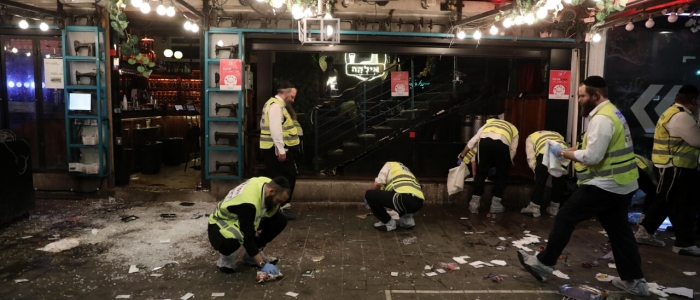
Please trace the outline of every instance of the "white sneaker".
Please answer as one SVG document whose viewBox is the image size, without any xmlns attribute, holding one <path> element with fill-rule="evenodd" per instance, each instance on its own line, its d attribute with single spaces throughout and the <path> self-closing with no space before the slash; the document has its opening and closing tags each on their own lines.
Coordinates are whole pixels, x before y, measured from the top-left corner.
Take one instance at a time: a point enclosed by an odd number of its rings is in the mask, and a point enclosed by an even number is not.
<svg viewBox="0 0 700 300">
<path fill-rule="evenodd" d="M 530 214 L 534 217 L 541 217 L 540 206 L 532 202 L 530 202 L 528 206 L 522 209 L 521 208 L 521 213 L 524 214 Z"/>
<path fill-rule="evenodd" d="M 220 253 L 220 257 L 216 264 L 217 266 L 222 272 L 227 273 L 232 273 L 236 271 L 237 267 L 236 262 L 235 253 L 234 253 L 230 255 L 226 256 Z"/>
<path fill-rule="evenodd" d="M 693 256 L 700 256 L 700 249 L 696 246 L 684 247 L 679 247 L 673 246 L 672 251 L 680 255 Z"/>
<path fill-rule="evenodd" d="M 556 216 L 558 213 L 560 205 L 560 203 L 550 202 L 550 204 L 548 208 L 546 209 L 547 213 L 551 215 L 552 216 Z"/>
<path fill-rule="evenodd" d="M 379 230 L 382 231 L 387 231 L 387 232 L 395 230 L 397 225 L 395 220 L 393 219 L 386 223 L 381 222 L 381 221 L 374 224 L 374 227 Z"/>
<path fill-rule="evenodd" d="M 635 233 L 634 235 L 637 243 L 640 244 L 645 244 L 658 247 L 663 247 L 665 246 L 665 242 L 658 240 L 656 240 L 654 236 L 649 234 L 644 227 L 640 225 L 638 229 Z"/>
<path fill-rule="evenodd" d="M 399 226 L 406 229 L 410 229 L 414 227 L 415 227 L 415 222 L 413 218 L 413 214 L 405 214 L 399 218 Z"/>
<path fill-rule="evenodd" d="M 469 203 L 469 209 L 471 213 L 478 214 L 478 208 L 479 210 L 481 196 L 472 196 L 472 198 L 470 202 Z"/>
<path fill-rule="evenodd" d="M 501 203 L 502 199 L 497 197 L 493 197 L 492 200 L 492 202 L 490 208 L 490 213 L 500 213 L 504 211 L 504 207 Z"/>
<path fill-rule="evenodd" d="M 650 296 L 649 286 L 644 278 L 632 280 L 622 280 L 618 277 L 616 277 L 612 280 L 612 284 L 616 287 L 625 291 L 628 293 L 639 296 Z"/>
</svg>

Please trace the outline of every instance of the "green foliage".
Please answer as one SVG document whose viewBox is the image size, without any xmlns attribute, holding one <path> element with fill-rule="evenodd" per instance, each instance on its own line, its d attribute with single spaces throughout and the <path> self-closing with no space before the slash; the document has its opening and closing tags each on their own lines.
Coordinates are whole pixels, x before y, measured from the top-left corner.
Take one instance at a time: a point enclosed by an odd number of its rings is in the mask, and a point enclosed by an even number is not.
<svg viewBox="0 0 700 300">
<path fill-rule="evenodd" d="M 110 18 L 110 25 L 117 33 L 122 41 L 120 44 L 121 48 L 119 53 L 123 56 L 136 56 L 136 58 L 129 58 L 127 62 L 131 65 L 138 64 L 137 69 L 143 77 L 149 77 L 153 71 L 150 69 L 156 65 L 151 63 L 148 58 L 141 56 L 139 48 L 139 39 L 138 37 L 127 32 L 127 28 L 129 24 L 126 15 L 123 11 L 123 7 L 129 4 L 131 0 L 110 0 L 107 8 Z"/>
</svg>

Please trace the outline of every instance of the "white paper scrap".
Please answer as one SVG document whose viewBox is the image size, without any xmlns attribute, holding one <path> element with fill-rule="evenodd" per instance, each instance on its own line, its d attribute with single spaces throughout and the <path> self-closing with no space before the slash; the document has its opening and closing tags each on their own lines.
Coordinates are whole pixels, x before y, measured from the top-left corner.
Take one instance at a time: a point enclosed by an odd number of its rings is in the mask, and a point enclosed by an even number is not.
<svg viewBox="0 0 700 300">
<path fill-rule="evenodd" d="M 131 273 L 135 273 L 139 272 L 139 270 L 136 265 L 130 265 L 130 268 L 128 273 L 131 274 Z"/>
<path fill-rule="evenodd" d="M 164 275 L 162 274 L 157 273 L 154 273 L 150 274 L 150 276 L 155 277 L 160 277 Z"/>
<path fill-rule="evenodd" d="M 27 282 L 30 280 L 26 279 L 15 279 L 15 281 L 14 279 L 15 283 L 18 283 Z"/>
<path fill-rule="evenodd" d="M 224 297 L 225 295 L 225 293 L 212 293 L 211 297 Z"/>
<path fill-rule="evenodd" d="M 502 241 L 506 241 L 506 238 L 504 237 L 500 237 L 498 238 Z"/>
<path fill-rule="evenodd" d="M 396 277 L 398 276 L 399 272 L 391 272 L 391 276 Z"/>
<path fill-rule="evenodd" d="M 442 274 L 446 273 L 446 271 L 442 269 L 436 269 L 437 272 Z"/>
<path fill-rule="evenodd" d="M 116 299 L 128 299 L 132 296 L 130 295 L 120 295 L 116 296 Z"/>
<path fill-rule="evenodd" d="M 188 293 L 184 295 L 179 299 L 183 300 L 187 300 L 194 297 L 194 294 L 192 293 Z"/>
<path fill-rule="evenodd" d="M 468 256 L 461 256 L 459 257 L 453 257 L 452 259 L 458 263 L 461 264 L 465 264 L 468 262 L 465 260 L 471 258 Z"/>
<path fill-rule="evenodd" d="M 608 263 L 608 267 L 611 268 L 616 269 L 616 264 L 614 263 Z"/>
<path fill-rule="evenodd" d="M 439 275 L 437 273 L 433 272 L 428 272 L 430 273 L 425 273 L 425 275 L 429 277 L 435 276 Z"/>
<path fill-rule="evenodd" d="M 503 260 L 493 260 L 489 262 L 495 265 L 501 266 L 505 266 L 508 264 Z"/>
<path fill-rule="evenodd" d="M 468 217 L 462 217 L 459 219 L 464 220 L 468 220 Z"/>
<path fill-rule="evenodd" d="M 91 231 L 92 235 L 97 235 L 98 231 L 98 229 L 92 229 Z"/>
<path fill-rule="evenodd" d="M 21 239 L 27 239 L 32 237 L 34 236 L 23 236 L 25 237 L 21 237 Z"/>
<path fill-rule="evenodd" d="M 475 233 L 471 232 L 466 232 L 465 230 L 464 234 L 467 235 L 472 235 Z"/>
<path fill-rule="evenodd" d="M 430 270 L 433 268 L 429 265 L 427 265 L 423 268 L 426 270 Z"/>
<path fill-rule="evenodd" d="M 167 240 L 160 240 L 161 245 L 162 244 L 166 244 L 170 243 L 170 239 L 165 239 Z"/>
<path fill-rule="evenodd" d="M 663 290 L 665 293 L 678 295 L 682 296 L 693 299 L 693 290 L 688 288 L 682 287 L 676 287 L 674 288 L 667 288 Z"/>
<path fill-rule="evenodd" d="M 654 282 L 651 282 L 647 284 L 650 292 L 660 297 L 667 297 L 670 295 L 660 290 L 665 287 L 663 287 Z"/>
<path fill-rule="evenodd" d="M 696 272 L 684 272 L 682 273 L 688 276 L 695 276 L 696 274 Z"/>
<path fill-rule="evenodd" d="M 151 270 L 154 271 L 161 269 L 163 267 L 156 267 Z"/>
<path fill-rule="evenodd" d="M 551 273 L 559 278 L 564 279 L 569 279 L 571 278 L 567 275 L 558 270 L 556 270 Z"/>
<path fill-rule="evenodd" d="M 616 277 L 610 275 L 601 273 L 597 273 L 596 275 L 596 279 L 601 282 L 610 282 Z"/>
<path fill-rule="evenodd" d="M 284 295 L 289 296 L 296 298 L 299 294 L 297 293 L 292 292 L 288 292 Z"/>
</svg>

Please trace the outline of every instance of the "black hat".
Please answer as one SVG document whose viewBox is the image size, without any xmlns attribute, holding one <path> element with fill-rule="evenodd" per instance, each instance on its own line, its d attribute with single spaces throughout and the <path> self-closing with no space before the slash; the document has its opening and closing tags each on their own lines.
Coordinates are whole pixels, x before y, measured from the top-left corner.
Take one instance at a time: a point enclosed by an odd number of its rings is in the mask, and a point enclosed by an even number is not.
<svg viewBox="0 0 700 300">
<path fill-rule="evenodd" d="M 693 85 L 685 85 L 681 87 L 681 88 L 678 92 L 678 94 L 683 95 L 696 95 L 700 94 L 698 88 Z"/>
<path fill-rule="evenodd" d="M 599 76 L 590 76 L 584 80 L 583 84 L 589 87 L 600 88 L 606 88 L 607 86 L 605 81 L 606 80 Z"/>
<path fill-rule="evenodd" d="M 290 189 L 291 187 L 290 182 L 285 177 L 279 176 L 277 177 L 275 177 L 272 181 L 281 187 L 285 189 Z"/>
</svg>

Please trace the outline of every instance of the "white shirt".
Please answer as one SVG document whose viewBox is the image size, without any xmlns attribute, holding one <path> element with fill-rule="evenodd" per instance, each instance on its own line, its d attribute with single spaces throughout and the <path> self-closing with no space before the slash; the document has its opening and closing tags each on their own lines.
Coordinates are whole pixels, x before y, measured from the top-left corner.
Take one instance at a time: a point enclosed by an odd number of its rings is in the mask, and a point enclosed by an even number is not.
<svg viewBox="0 0 700 300">
<path fill-rule="evenodd" d="M 477 132 L 469 141 L 466 145 L 472 150 L 477 144 L 479 139 L 484 138 L 489 138 L 495 140 L 499 140 L 510 147 L 510 152 L 511 162 L 515 155 L 517 148 L 519 139 L 519 135 L 515 135 L 512 139 L 512 143 L 509 143 L 507 137 L 503 135 L 496 133 L 492 132 L 482 133 L 482 131 L 486 125 L 483 125 Z M 479 153 L 477 151 L 477 156 Z"/>
<path fill-rule="evenodd" d="M 377 177 L 375 179 L 375 183 L 383 185 L 386 185 L 388 181 L 390 173 L 391 167 L 389 163 L 387 162 L 382 168 L 379 173 Z"/>
<path fill-rule="evenodd" d="M 700 128 L 696 120 L 689 114 L 682 111 L 680 113 L 676 113 L 667 123 L 665 126 L 670 136 L 682 138 L 685 142 L 694 147 L 700 148 Z M 654 164 L 658 168 L 666 168 L 673 167 L 672 161 L 665 165 L 659 164 Z M 674 105 L 678 107 L 684 108 L 681 104 L 675 103 Z"/>
<path fill-rule="evenodd" d="M 595 107 L 588 115 L 589 121 L 587 132 L 587 142 L 585 150 L 576 150 L 574 153 L 575 159 L 587 166 L 597 164 L 603 159 L 605 155 L 614 133 L 614 124 L 608 117 L 601 115 L 594 115 L 601 107 L 610 101 L 606 100 Z M 636 191 L 638 188 L 637 180 L 625 185 L 620 185 L 612 178 L 593 177 L 593 179 L 582 184 L 597 186 L 602 189 L 616 194 L 620 194 L 624 195 Z"/>
<path fill-rule="evenodd" d="M 283 137 L 282 123 L 284 122 L 284 118 L 281 107 L 276 103 L 271 103 L 269 107 L 268 113 L 268 117 L 270 118 L 269 124 L 271 136 L 276 149 L 278 153 L 286 153 Z M 277 95 L 274 97 L 278 99 L 284 103 L 284 99 L 283 99 Z M 261 118 L 261 127 L 265 125 Z"/>
<path fill-rule="evenodd" d="M 529 137 L 527 138 L 526 139 L 526 143 L 525 147 L 527 160 L 529 166 L 534 172 L 534 170 L 536 166 L 536 159 L 537 153 L 535 153 L 534 148 L 534 143 L 530 137 Z"/>
</svg>

